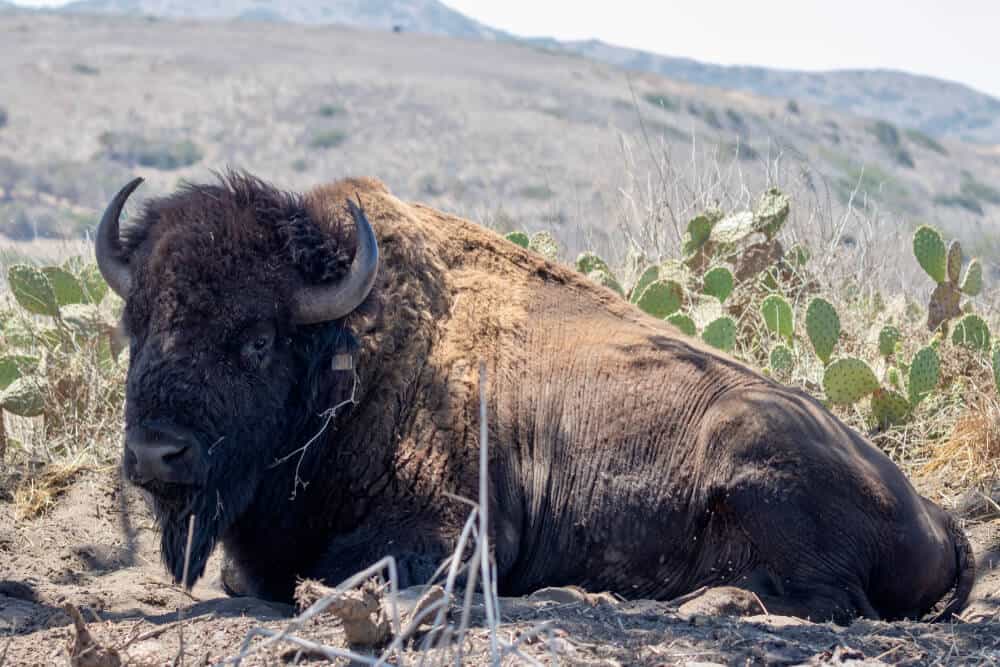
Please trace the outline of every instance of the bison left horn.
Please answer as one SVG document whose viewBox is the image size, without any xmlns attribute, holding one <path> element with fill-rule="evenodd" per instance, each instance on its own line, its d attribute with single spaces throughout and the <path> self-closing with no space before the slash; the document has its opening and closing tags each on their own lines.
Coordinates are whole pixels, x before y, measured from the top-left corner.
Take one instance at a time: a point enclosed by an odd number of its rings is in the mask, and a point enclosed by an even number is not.
<svg viewBox="0 0 1000 667">
<path fill-rule="evenodd" d="M 327 286 L 313 286 L 302 288 L 293 296 L 293 318 L 297 324 L 311 324 L 335 320 L 346 316 L 358 307 L 366 299 L 374 284 L 378 269 L 379 255 L 377 239 L 364 211 L 360 205 L 348 200 L 347 206 L 354 220 L 357 231 L 357 248 L 348 274 L 336 284 Z"/>
<path fill-rule="evenodd" d="M 104 212 L 96 232 L 96 258 L 99 269 L 106 282 L 121 298 L 126 298 L 130 290 L 132 278 L 129 264 L 122 259 L 119 232 L 119 221 L 122 210 L 128 198 L 143 181 L 143 178 L 136 178 L 124 186 L 115 196 Z"/>
</svg>

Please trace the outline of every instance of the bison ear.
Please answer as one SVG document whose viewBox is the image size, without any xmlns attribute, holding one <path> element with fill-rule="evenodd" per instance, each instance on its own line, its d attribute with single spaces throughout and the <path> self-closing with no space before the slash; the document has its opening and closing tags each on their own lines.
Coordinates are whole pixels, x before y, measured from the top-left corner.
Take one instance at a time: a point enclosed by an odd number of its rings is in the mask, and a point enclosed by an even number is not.
<svg viewBox="0 0 1000 667">
<path fill-rule="evenodd" d="M 332 283 L 340 280 L 349 271 L 354 253 L 355 241 L 350 229 L 345 225 L 337 224 L 329 231 L 324 231 L 310 216 L 306 210 L 303 209 L 277 223 L 277 233 L 291 261 L 308 284 Z"/>
</svg>

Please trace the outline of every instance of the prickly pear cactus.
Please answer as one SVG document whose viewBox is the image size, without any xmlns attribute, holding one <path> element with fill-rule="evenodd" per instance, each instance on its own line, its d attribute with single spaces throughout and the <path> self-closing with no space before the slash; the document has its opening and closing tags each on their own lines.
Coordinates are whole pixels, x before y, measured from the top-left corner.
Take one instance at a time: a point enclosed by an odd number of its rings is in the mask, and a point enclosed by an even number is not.
<svg viewBox="0 0 1000 667">
<path fill-rule="evenodd" d="M 651 266 L 644 270 L 630 292 L 629 299 L 631 303 L 636 303 L 643 292 L 650 284 L 659 278 L 659 267 L 655 266 Z"/>
<path fill-rule="evenodd" d="M 808 306 L 806 316 L 806 326 L 807 334 L 817 356 L 824 364 L 828 364 L 840 335 L 841 327 L 839 317 L 834 307 L 827 301 L 821 298 L 814 298 Z"/>
<path fill-rule="evenodd" d="M 897 392 L 879 387 L 872 395 L 871 407 L 873 420 L 878 428 L 883 429 L 905 423 L 910 414 L 911 407 L 906 398 Z"/>
<path fill-rule="evenodd" d="M 972 259 L 966 271 L 966 273 L 960 287 L 961 292 L 971 297 L 978 296 L 981 291 L 982 285 L 982 266 L 978 259 Z"/>
<path fill-rule="evenodd" d="M 783 226 L 789 214 L 790 208 L 790 202 L 789 197 L 776 188 L 772 188 L 763 194 L 754 213 L 753 230 L 764 234 L 768 240 L 774 238 Z"/>
<path fill-rule="evenodd" d="M 54 317 L 58 317 L 58 304 L 55 293 L 49 281 L 41 270 L 32 266 L 20 264 L 11 266 L 8 272 L 8 280 L 12 294 L 18 303 L 25 309 L 32 313 Z"/>
<path fill-rule="evenodd" d="M 771 351 L 769 357 L 769 366 L 776 377 L 782 378 L 786 378 L 790 377 L 794 367 L 794 356 L 792 350 L 787 346 L 783 344 L 777 344 Z"/>
<path fill-rule="evenodd" d="M 982 318 L 974 314 L 969 314 L 962 318 L 955 326 L 952 332 L 952 344 L 963 346 L 986 353 L 990 351 L 990 332 L 987 324 Z"/>
<path fill-rule="evenodd" d="M 937 230 L 927 225 L 923 225 L 916 230 L 913 239 L 913 251 L 920 265 L 934 281 L 940 284 L 947 282 L 947 250 L 943 239 Z"/>
<path fill-rule="evenodd" d="M 6 355 L 0 358 L 0 389 L 4 389 L 14 381 L 23 376 L 31 374 L 38 368 L 39 362 L 39 358 L 29 355 Z"/>
<path fill-rule="evenodd" d="M 529 236 L 524 231 L 515 231 L 507 234 L 504 238 L 524 248 L 529 248 L 530 242 Z"/>
<path fill-rule="evenodd" d="M 716 223 L 723 219 L 724 215 L 722 212 L 716 209 L 710 209 L 692 219 L 688 223 L 682 251 L 686 257 L 692 255 L 705 247 L 711 236 L 712 230 Z"/>
<path fill-rule="evenodd" d="M 902 339 L 902 335 L 899 329 L 895 326 L 887 325 L 881 329 L 878 340 L 879 354 L 884 357 L 891 357 L 896 351 L 896 346 Z"/>
<path fill-rule="evenodd" d="M 763 302 L 761 306 L 761 312 L 767 327 L 771 332 L 789 341 L 793 338 L 794 330 L 794 315 L 791 307 L 785 299 L 779 295 L 770 295 Z"/>
<path fill-rule="evenodd" d="M 68 271 L 58 266 L 44 266 L 41 270 L 49 282 L 53 290 L 58 306 L 85 303 L 87 299 L 82 286 L 77 277 Z"/>
<path fill-rule="evenodd" d="M 921 349 L 914 357 L 910 365 L 908 387 L 909 400 L 911 407 L 915 408 L 924 398 L 934 391 L 938 383 L 940 374 L 940 362 L 937 352 L 930 346 Z"/>
<path fill-rule="evenodd" d="M 694 320 L 688 315 L 681 313 L 675 313 L 667 318 L 667 321 L 674 325 L 685 335 L 693 337 L 697 335 L 697 329 Z"/>
<path fill-rule="evenodd" d="M 580 254 L 577 258 L 576 263 L 577 270 L 585 275 L 589 274 L 596 270 L 604 271 L 610 274 L 612 273 L 607 263 L 599 256 L 595 253 L 589 251 Z"/>
<path fill-rule="evenodd" d="M 709 240 L 718 245 L 729 245 L 738 243 L 754 232 L 754 213 L 745 211 L 730 215 L 717 223 L 712 227 Z"/>
<path fill-rule="evenodd" d="M 39 376 L 31 375 L 26 375 L 16 379 L 0 393 L 0 407 L 13 414 L 24 417 L 36 417 L 44 413 L 45 396 L 47 391 L 44 379 Z"/>
<path fill-rule="evenodd" d="M 635 304 L 645 312 L 655 317 L 662 319 L 680 310 L 683 300 L 683 289 L 680 284 L 675 281 L 658 279 L 647 286 Z"/>
<path fill-rule="evenodd" d="M 599 270 L 595 270 L 588 273 L 587 276 L 590 280 L 614 291 L 624 298 L 624 293 L 623 289 L 614 276 L 609 272 Z"/>
<path fill-rule="evenodd" d="M 736 330 L 736 325 L 734 320 L 727 316 L 723 316 L 711 322 L 707 325 L 702 333 L 702 339 L 711 346 L 726 352 L 730 352 L 735 348 Z"/>
<path fill-rule="evenodd" d="M 724 303 L 733 290 L 734 286 L 734 280 L 732 272 L 727 268 L 719 266 L 712 269 L 706 273 L 703 279 L 704 285 L 703 293 L 716 297 L 720 303 Z"/>
<path fill-rule="evenodd" d="M 826 369 L 823 380 L 824 391 L 831 402 L 839 404 L 852 404 L 871 394 L 880 387 L 874 372 L 865 361 L 855 358 L 841 358 L 832 362 Z"/>
<path fill-rule="evenodd" d="M 540 231 L 531 236 L 528 247 L 544 257 L 546 259 L 553 262 L 558 260 L 559 252 L 559 247 L 554 237 L 548 231 Z"/>
<path fill-rule="evenodd" d="M 928 320 L 927 325 L 929 330 L 934 331 L 943 323 L 962 314 L 960 301 L 962 296 L 959 290 L 949 283 L 942 283 L 937 286 L 931 296 L 928 306 Z"/>
<path fill-rule="evenodd" d="M 895 367 L 888 367 L 886 374 L 886 380 L 891 387 L 897 390 L 903 390 L 903 385 L 899 369 Z"/>
<path fill-rule="evenodd" d="M 995 384 L 998 394 L 1000 394 L 1000 342 L 994 345 L 992 352 L 992 367 Z"/>
</svg>

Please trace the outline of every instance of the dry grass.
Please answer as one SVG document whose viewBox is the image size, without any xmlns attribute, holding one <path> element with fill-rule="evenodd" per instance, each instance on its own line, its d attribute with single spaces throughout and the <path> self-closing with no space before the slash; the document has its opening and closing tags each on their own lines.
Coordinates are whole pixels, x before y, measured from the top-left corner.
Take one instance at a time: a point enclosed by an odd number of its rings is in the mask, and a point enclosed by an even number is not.
<svg viewBox="0 0 1000 667">
<path fill-rule="evenodd" d="M 15 488 L 13 494 L 16 519 L 25 520 L 36 518 L 53 506 L 55 502 L 70 486 L 77 475 L 89 467 L 77 461 L 69 461 L 50 464 L 44 467 L 37 473 L 28 473 Z"/>
</svg>

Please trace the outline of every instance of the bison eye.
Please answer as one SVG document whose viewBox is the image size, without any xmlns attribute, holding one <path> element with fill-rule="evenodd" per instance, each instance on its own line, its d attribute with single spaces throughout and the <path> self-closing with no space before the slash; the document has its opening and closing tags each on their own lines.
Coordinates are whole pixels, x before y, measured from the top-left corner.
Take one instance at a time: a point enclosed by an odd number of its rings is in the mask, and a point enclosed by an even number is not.
<svg viewBox="0 0 1000 667">
<path fill-rule="evenodd" d="M 271 353 L 275 338 L 273 327 L 269 324 L 261 323 L 245 333 L 241 350 L 241 360 L 244 366 L 251 370 L 256 370 L 266 365 Z"/>
</svg>

